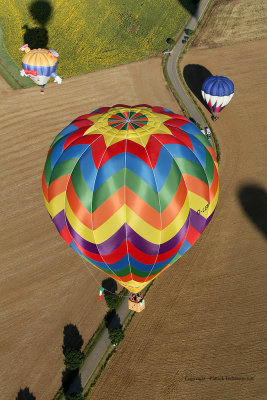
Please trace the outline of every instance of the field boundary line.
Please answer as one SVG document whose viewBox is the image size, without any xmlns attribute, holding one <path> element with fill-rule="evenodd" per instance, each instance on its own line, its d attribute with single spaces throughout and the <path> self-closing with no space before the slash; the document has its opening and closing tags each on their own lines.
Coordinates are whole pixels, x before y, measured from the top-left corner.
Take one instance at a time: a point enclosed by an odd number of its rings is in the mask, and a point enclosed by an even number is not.
<svg viewBox="0 0 267 400">
<path fill-rule="evenodd" d="M 3 36 L 2 30 L 0 25 L 0 72 L 2 76 L 8 84 L 10 86 L 14 89 L 21 89 L 29 87 L 32 87 L 34 84 L 30 81 L 25 80 L 20 76 L 19 71 L 20 71 L 17 65 L 15 64 L 6 51 L 4 47 L 2 38 Z M 16 76 L 16 71 L 18 74 L 18 76 Z"/>
<path fill-rule="evenodd" d="M 179 36 L 178 35 L 177 41 L 173 48 L 176 52 L 176 54 L 169 54 L 163 55 L 162 63 L 163 67 L 163 72 L 167 85 L 178 103 L 181 109 L 187 118 L 192 118 L 199 125 L 208 126 L 211 132 L 213 146 L 215 149 L 218 161 L 219 163 L 221 154 L 218 140 L 214 131 L 205 115 L 195 100 L 191 92 L 185 83 L 180 71 L 180 63 L 194 40 L 195 34 L 210 9 L 213 0 L 203 0 L 199 4 L 198 10 L 203 3 L 204 5 L 203 9 L 200 15 L 197 15 L 198 11 L 185 26 L 190 25 L 190 30 L 194 30 L 194 34 L 190 36 L 186 43 L 182 46 L 182 37 L 184 33 L 184 28 Z M 175 82 L 174 77 L 170 76 L 168 69 L 171 70 L 171 63 L 176 66 L 175 71 L 178 81 L 183 90 L 179 90 L 179 85 Z M 192 104 L 188 104 L 188 100 L 192 100 L 191 101 L 195 107 L 192 107 Z M 187 100 L 184 95 L 183 89 L 187 96 Z M 170 57 L 175 57 L 174 62 Z M 191 23 L 196 19 L 195 24 Z"/>
</svg>

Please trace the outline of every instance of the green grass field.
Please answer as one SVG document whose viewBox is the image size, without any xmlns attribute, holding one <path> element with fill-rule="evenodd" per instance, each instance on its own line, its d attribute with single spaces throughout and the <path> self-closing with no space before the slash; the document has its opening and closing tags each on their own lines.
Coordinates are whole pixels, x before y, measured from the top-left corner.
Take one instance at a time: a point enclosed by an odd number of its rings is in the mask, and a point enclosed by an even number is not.
<svg viewBox="0 0 267 400">
<path fill-rule="evenodd" d="M 28 37 L 35 34 L 37 27 L 42 28 L 42 34 L 47 34 L 48 40 L 47 46 L 53 48 L 60 53 L 58 73 L 63 78 L 146 58 L 167 48 L 166 38 L 175 37 L 187 21 L 192 10 L 194 0 L 144 0 L 49 0 L 47 7 L 51 12 L 40 16 L 37 9 L 37 17 L 33 18 L 33 12 L 30 12 L 30 7 L 39 2 L 26 0 L 2 0 L 0 11 L 0 23 L 3 33 L 3 42 L 6 52 L 18 67 L 20 69 L 22 55 L 18 50 L 20 46 L 24 44 L 24 34 Z M 27 29 L 23 28 L 27 24 Z"/>
</svg>

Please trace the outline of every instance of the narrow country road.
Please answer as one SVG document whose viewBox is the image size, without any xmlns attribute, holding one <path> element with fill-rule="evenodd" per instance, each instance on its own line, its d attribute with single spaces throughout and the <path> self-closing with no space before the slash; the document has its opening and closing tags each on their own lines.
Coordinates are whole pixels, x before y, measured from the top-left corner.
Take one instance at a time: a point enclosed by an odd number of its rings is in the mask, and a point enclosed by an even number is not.
<svg viewBox="0 0 267 400">
<path fill-rule="evenodd" d="M 177 66 L 178 58 L 183 48 L 184 44 L 182 43 L 183 35 L 182 35 L 174 47 L 168 60 L 167 69 L 169 77 L 179 96 L 190 114 L 202 127 L 205 123 L 195 106 L 186 92 L 177 74 Z M 80 373 L 70 386 L 68 392 L 69 394 L 79 390 L 80 386 L 84 387 L 99 363 L 110 344 L 108 329 L 106 329 L 82 367 Z M 196 12 L 192 17 L 187 27 L 189 29 L 194 29 L 210 1 L 211 0 L 202 0 Z M 128 304 L 128 298 L 125 298 L 120 307 L 115 318 L 120 320 L 121 325 L 129 313 Z"/>
<path fill-rule="evenodd" d="M 180 99 L 181 99 L 189 113 L 195 120 L 197 122 L 203 127 L 205 123 L 202 117 L 198 111 L 196 107 L 186 92 L 180 79 L 177 73 L 177 66 L 178 58 L 183 48 L 184 44 L 182 43 L 183 35 L 182 35 L 174 47 L 168 60 L 167 67 L 167 71 L 170 79 L 177 92 Z M 211 0 L 202 0 L 200 3 L 198 8 L 187 26 L 187 30 L 188 29 L 194 30 L 199 20 L 203 14 L 206 8 L 210 1 Z"/>
</svg>

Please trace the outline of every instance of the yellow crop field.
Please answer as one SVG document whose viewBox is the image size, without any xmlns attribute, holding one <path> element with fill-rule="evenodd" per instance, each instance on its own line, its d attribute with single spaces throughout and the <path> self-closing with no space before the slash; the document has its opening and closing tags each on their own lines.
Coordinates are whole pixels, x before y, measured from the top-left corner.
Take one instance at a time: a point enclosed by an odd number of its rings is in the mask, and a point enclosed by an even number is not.
<svg viewBox="0 0 267 400">
<path fill-rule="evenodd" d="M 194 10 L 191 0 L 168 0 L 168 8 L 165 1 L 161 0 L 156 1 L 144 0 L 92 0 L 88 1 L 74 0 L 50 0 L 45 10 L 33 9 L 34 2 L 27 0 L 2 0 L 0 12 L 0 23 L 3 33 L 3 42 L 6 51 L 19 67 L 21 60 L 21 53 L 17 50 L 28 40 L 40 37 L 47 47 L 54 48 L 60 55 L 58 73 L 63 78 L 132 61 L 139 60 L 160 52 L 167 47 L 166 38 L 175 36 L 184 25 Z"/>
</svg>

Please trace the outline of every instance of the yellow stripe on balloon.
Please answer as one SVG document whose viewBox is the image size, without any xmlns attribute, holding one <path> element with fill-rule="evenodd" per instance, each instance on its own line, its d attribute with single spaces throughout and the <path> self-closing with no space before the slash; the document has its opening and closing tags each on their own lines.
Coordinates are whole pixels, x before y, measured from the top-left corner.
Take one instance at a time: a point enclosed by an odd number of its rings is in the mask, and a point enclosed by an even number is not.
<svg viewBox="0 0 267 400">
<path fill-rule="evenodd" d="M 90 242 L 94 243 L 95 241 L 93 231 L 78 220 L 76 216 L 73 212 L 71 208 L 67 198 L 66 199 L 65 210 L 66 216 L 69 222 L 72 227 L 81 237 Z"/>
<path fill-rule="evenodd" d="M 207 200 L 193 192 L 189 191 L 188 190 L 188 195 L 190 204 L 190 208 L 197 212 L 199 210 L 204 210 L 208 203 Z M 202 215 L 206 218 L 205 216 L 206 212 L 202 211 L 201 214 Z M 208 208 L 207 209 L 208 211 Z"/>
<path fill-rule="evenodd" d="M 44 195 L 43 196 L 43 197 L 45 205 L 46 208 L 50 215 L 49 208 L 49 204 Z"/>
<path fill-rule="evenodd" d="M 60 212 L 64 209 L 65 205 L 65 192 L 62 193 L 52 199 L 49 204 L 48 209 L 49 213 L 53 219 L 59 212 Z"/>
<path fill-rule="evenodd" d="M 98 228 L 93 231 L 77 219 L 70 206 L 67 199 L 66 200 L 65 209 L 67 218 L 74 230 L 87 241 L 99 244 L 105 241 L 115 234 L 123 225 L 126 220 L 134 231 L 146 240 L 156 244 L 161 244 L 171 239 L 182 227 L 186 221 L 189 213 L 189 202 L 186 200 L 180 212 L 177 216 L 166 228 L 161 231 L 153 227 L 142 219 L 127 206 L 126 207 L 126 211 L 124 205 L 105 222 Z M 55 215 L 60 211 L 61 211 L 61 208 Z"/>
<path fill-rule="evenodd" d="M 188 216 L 189 212 L 189 204 L 188 200 L 186 200 L 178 215 L 176 217 L 167 227 L 162 230 L 159 230 L 155 228 L 142 219 L 130 209 L 131 208 L 126 207 L 127 222 L 132 229 L 138 234 L 146 240 L 155 244 L 161 244 L 169 240 L 176 235 L 178 231 L 182 228 Z"/>
<path fill-rule="evenodd" d="M 114 234 L 118 231 L 125 222 L 125 207 L 124 205 L 115 213 L 103 224 L 99 228 L 92 230 L 86 226 L 81 222 L 77 219 L 66 199 L 66 204 L 65 209 L 67 218 L 74 230 L 82 237 L 86 240 L 94 243 L 99 244 L 110 238 Z"/>
<path fill-rule="evenodd" d="M 125 287 L 128 290 L 133 293 L 138 293 L 146 287 L 151 281 L 147 281 L 144 283 L 139 282 L 132 280 L 125 282 L 124 282 L 117 280 L 121 286 Z"/>
<path fill-rule="evenodd" d="M 216 193 L 216 194 L 208 210 L 209 211 L 208 216 L 210 216 L 214 210 L 216 206 L 218 201 L 219 191 L 219 186 Z"/>
</svg>

